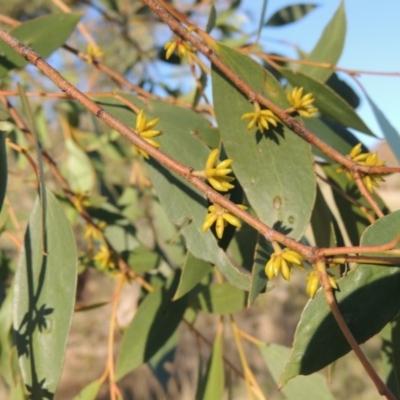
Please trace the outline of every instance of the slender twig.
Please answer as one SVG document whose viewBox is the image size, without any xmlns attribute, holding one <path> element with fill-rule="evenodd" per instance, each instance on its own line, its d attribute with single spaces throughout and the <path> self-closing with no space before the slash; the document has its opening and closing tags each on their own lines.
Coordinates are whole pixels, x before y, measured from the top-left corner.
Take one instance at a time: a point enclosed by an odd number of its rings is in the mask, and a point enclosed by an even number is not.
<svg viewBox="0 0 400 400">
<path fill-rule="evenodd" d="M 347 325 L 342 315 L 331 287 L 324 263 L 323 262 L 319 262 L 313 267 L 318 271 L 321 284 L 322 285 L 326 300 L 340 329 L 341 330 L 350 346 L 360 361 L 363 367 L 374 383 L 378 391 L 378 393 L 390 400 L 396 400 L 396 398 L 390 390 L 384 383 L 378 375 L 366 357 Z"/>
<path fill-rule="evenodd" d="M 114 293 L 112 297 L 112 303 L 113 303 L 111 316 L 110 319 L 109 335 L 108 342 L 108 357 L 107 366 L 109 382 L 110 390 L 110 396 L 112 400 L 116 400 L 119 390 L 116 386 L 115 380 L 114 359 L 114 348 L 117 313 L 119 299 L 121 294 L 121 290 L 126 278 L 124 274 L 121 273 L 118 280 L 117 286 Z"/>
<path fill-rule="evenodd" d="M 400 72 L 385 72 L 379 71 L 357 70 L 339 67 L 329 63 L 324 63 L 307 60 L 299 59 L 294 59 L 282 56 L 275 55 L 271 54 L 267 54 L 256 52 L 251 53 L 266 60 L 270 59 L 290 63 L 303 65 L 307 65 L 323 69 L 329 69 L 334 71 L 347 73 L 347 74 L 352 76 L 361 75 L 367 75 L 390 76 L 400 76 Z"/>
</svg>

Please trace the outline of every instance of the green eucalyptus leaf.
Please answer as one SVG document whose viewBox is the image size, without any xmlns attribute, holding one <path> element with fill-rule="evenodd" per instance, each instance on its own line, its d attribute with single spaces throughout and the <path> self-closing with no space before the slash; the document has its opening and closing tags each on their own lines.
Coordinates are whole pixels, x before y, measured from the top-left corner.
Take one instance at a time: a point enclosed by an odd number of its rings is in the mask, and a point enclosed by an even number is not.
<svg viewBox="0 0 400 400">
<path fill-rule="evenodd" d="M 280 390 L 287 399 L 304 400 L 316 399 L 321 400 L 333 400 L 334 398 L 330 392 L 328 387 L 326 378 L 318 374 L 316 374 L 306 378 L 300 376 L 292 380 Z M 277 382 L 284 369 L 286 360 L 288 360 L 290 355 L 290 348 L 276 344 L 269 344 L 259 343 L 258 347 L 267 366 L 275 382 Z"/>
<path fill-rule="evenodd" d="M 128 373 L 139 367 L 153 357 L 165 344 L 174 333 L 182 319 L 187 305 L 187 298 L 183 297 L 176 301 L 171 301 L 176 290 L 179 278 L 176 273 L 169 287 L 162 286 L 149 293 L 141 303 L 132 321 L 124 334 L 116 364 L 116 380 L 120 380 Z"/>
<path fill-rule="evenodd" d="M 205 376 L 200 381 L 197 389 L 196 400 L 203 400 L 222 399 L 224 394 L 225 379 L 224 372 L 223 347 L 222 346 L 222 331 L 221 328 L 218 332 L 214 342 L 211 356 L 208 363 Z"/>
<path fill-rule="evenodd" d="M 176 292 L 174 296 L 174 300 L 178 299 L 190 291 L 208 274 L 212 272 L 212 265 L 209 263 L 195 257 L 188 251 L 185 262 L 182 268 L 182 273 L 180 279 L 179 285 Z"/>
<path fill-rule="evenodd" d="M 352 87 L 345 81 L 341 79 L 335 71 L 325 83 L 330 87 L 342 98 L 353 108 L 356 109 L 360 104 L 360 99 Z"/>
<path fill-rule="evenodd" d="M 268 20 L 265 24 L 265 26 L 275 27 L 284 25 L 295 22 L 303 18 L 317 7 L 319 5 L 312 3 L 299 3 L 282 8 L 273 14 Z"/>
<path fill-rule="evenodd" d="M 254 107 L 222 73 L 215 69 L 212 73 L 213 87 L 213 96 L 217 120 L 225 150 L 230 158 L 234 160 L 232 167 L 252 207 L 261 221 L 298 240 L 303 234 L 310 218 L 315 198 L 315 178 L 312 155 L 310 145 L 281 124 L 277 127 L 262 134 L 254 127 L 249 133 L 246 129 L 247 122 L 239 120 L 242 114 L 254 111 Z M 286 96 L 279 82 L 267 71 L 249 57 L 222 45 L 218 45 L 218 54 L 230 68 L 251 86 L 259 91 L 279 106 L 288 108 Z"/>
<path fill-rule="evenodd" d="M 201 230 L 207 211 L 207 202 L 203 195 L 196 190 L 184 179 L 176 175 L 151 158 L 148 163 L 151 178 L 160 200 L 170 220 L 180 227 L 180 232 L 186 240 L 187 249 L 196 257 L 216 265 L 232 284 L 245 290 L 249 288 L 250 277 L 233 266 L 223 250 L 218 247 L 216 239 L 208 229 L 204 234 Z M 149 108 L 134 96 L 124 95 L 126 99 L 143 109 L 150 120 L 157 117 L 161 118 L 155 128 L 163 130 L 163 135 L 156 138 L 161 145 L 161 150 L 178 161 L 197 170 L 203 170 L 210 151 L 198 138 L 202 130 L 209 130 L 209 122 L 193 111 L 159 101 L 148 101 Z M 134 126 L 135 116 L 130 109 L 114 100 L 103 100 L 100 104 L 108 111 L 127 125 Z"/>
<path fill-rule="evenodd" d="M 65 142 L 67 152 L 66 161 L 66 165 L 68 180 L 72 189 L 83 193 L 92 191 L 95 185 L 95 172 L 91 160 L 84 150 L 83 150 L 71 139 L 66 139 Z"/>
<path fill-rule="evenodd" d="M 214 4 L 211 4 L 209 16 L 206 27 L 206 32 L 209 33 L 210 33 L 215 26 L 217 18 L 217 13 Z"/>
<path fill-rule="evenodd" d="M 364 264 L 359 264 L 348 275 L 338 281 L 339 290 L 335 292 L 341 313 L 358 343 L 363 343 L 377 333 L 390 321 L 397 315 L 400 309 L 400 265 L 393 266 Z M 314 298 L 309 301 L 304 309 L 299 323 L 296 330 L 293 348 L 289 361 L 281 378 L 281 386 L 285 385 L 289 380 L 299 375 L 308 375 L 321 369 L 330 364 L 350 351 L 350 346 L 339 328 L 327 303 L 321 288 Z M 360 246 L 382 245 L 391 241 L 399 233 L 400 219 L 400 211 L 397 211 L 378 220 L 363 233 Z"/>
<path fill-rule="evenodd" d="M 159 263 L 160 257 L 156 252 L 151 251 L 142 245 L 134 248 L 129 255 L 128 260 L 128 266 L 138 274 L 142 274 L 155 269 Z"/>
<path fill-rule="evenodd" d="M 77 275 L 77 254 L 72 230 L 58 202 L 52 193 L 46 189 L 46 222 L 44 235 L 42 235 L 42 219 L 40 201 L 37 199 L 30 217 L 14 283 L 14 320 L 13 325 L 20 366 L 25 386 L 33 398 L 41 398 L 54 395 L 61 374 L 70 326 L 74 307 Z M 45 247 L 47 254 L 42 253 Z"/>
<path fill-rule="evenodd" d="M 7 180 L 8 174 L 7 167 L 6 146 L 5 142 L 6 138 L 6 133 L 1 131 L 0 132 L 0 213 L 1 211 L 3 206 L 3 202 L 5 197 L 7 186 Z"/>
<path fill-rule="evenodd" d="M 304 88 L 304 93 L 312 93 L 316 101 L 313 103 L 323 115 L 328 117 L 346 127 L 350 127 L 373 136 L 374 134 L 368 127 L 349 104 L 328 86 L 322 82 L 318 81 L 314 76 L 308 76 L 301 72 L 293 72 L 289 69 L 283 68 L 280 70 L 281 74 L 289 80 L 292 85 Z"/>
<path fill-rule="evenodd" d="M 205 312 L 222 315 L 228 315 L 242 310 L 245 305 L 246 299 L 246 293 L 234 286 L 228 283 L 224 283 L 222 284 L 212 284 L 203 288 L 200 292 L 197 293 L 195 298 L 192 299 L 191 306 L 195 309 L 201 310 Z"/>
<path fill-rule="evenodd" d="M 368 95 L 365 95 L 374 113 L 380 127 L 385 137 L 397 159 L 400 163 L 400 134 L 392 125 L 381 110 L 378 107 Z"/>
<path fill-rule="evenodd" d="M 305 60 L 313 62 L 335 65 L 339 59 L 343 49 L 346 35 L 346 17 L 345 12 L 344 3 L 342 0 L 336 12 L 324 30 L 317 44 Z M 298 71 L 306 75 L 311 76 L 316 80 L 320 82 L 324 82 L 332 75 L 333 71 L 331 68 L 323 68 L 306 65 L 301 65 Z"/>
<path fill-rule="evenodd" d="M 24 23 L 10 31 L 10 34 L 28 46 L 34 49 L 41 57 L 46 58 L 52 53 L 64 44 L 75 28 L 83 14 L 81 13 L 59 13 L 41 17 Z M 29 63 L 11 48 L 2 41 L 0 44 L 0 79 L 5 77 L 10 70 L 17 68 L 22 68 Z"/>
</svg>

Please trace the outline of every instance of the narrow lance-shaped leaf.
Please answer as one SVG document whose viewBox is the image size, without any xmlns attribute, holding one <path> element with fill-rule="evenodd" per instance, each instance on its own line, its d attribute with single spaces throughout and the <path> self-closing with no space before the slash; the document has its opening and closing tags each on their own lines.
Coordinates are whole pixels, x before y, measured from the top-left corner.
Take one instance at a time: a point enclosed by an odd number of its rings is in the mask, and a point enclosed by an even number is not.
<svg viewBox="0 0 400 400">
<path fill-rule="evenodd" d="M 309 221 L 315 198 L 315 176 L 313 166 L 313 159 L 310 145 L 281 124 L 261 134 L 255 126 L 249 132 L 246 128 L 248 122 L 239 120 L 242 114 L 254 111 L 254 107 L 236 87 L 222 74 L 215 68 L 212 73 L 213 87 L 213 96 L 217 120 L 225 150 L 230 158 L 234 160 L 232 167 L 252 207 L 262 222 L 296 239 L 301 237 Z M 272 101 L 283 108 L 289 107 L 284 91 L 278 81 L 267 71 L 249 57 L 222 45 L 218 45 L 218 54 L 233 70 L 252 87 L 261 92 Z"/>
<path fill-rule="evenodd" d="M 208 363 L 206 373 L 202 380 L 201 380 L 197 389 L 196 400 L 201 400 L 222 399 L 224 392 L 224 364 L 223 360 L 222 337 L 222 329 L 219 329 L 213 345 L 212 353 Z"/>
<path fill-rule="evenodd" d="M 397 159 L 400 163 L 400 135 L 398 131 L 394 128 L 390 122 L 383 113 L 368 95 L 366 95 L 368 101 L 373 111 L 381 129 L 393 152 L 396 156 Z"/>
<path fill-rule="evenodd" d="M 281 26 L 298 21 L 303 18 L 319 5 L 312 3 L 299 3 L 282 8 L 273 14 L 268 20 L 265 24 L 265 26 L 274 27 Z"/>
<path fill-rule="evenodd" d="M 373 136 L 374 134 L 351 106 L 332 89 L 325 84 L 318 81 L 314 76 L 310 77 L 301 72 L 294 72 L 283 67 L 280 71 L 284 77 L 288 79 L 293 86 L 304 87 L 305 92 L 311 92 L 315 99 L 315 105 L 322 114 L 336 121 L 345 127 L 350 127 Z"/>
<path fill-rule="evenodd" d="M 208 274 L 212 272 L 212 268 L 211 264 L 195 257 L 189 252 L 186 257 L 185 262 L 182 268 L 182 272 L 177 290 L 174 296 L 174 300 L 178 299 L 190 291 Z"/>
<path fill-rule="evenodd" d="M 31 47 L 44 58 L 48 57 L 51 53 L 63 45 L 72 32 L 82 16 L 82 13 L 58 13 L 38 18 L 24 23 L 10 31 L 10 34 L 25 44 Z M 21 68 L 28 64 L 28 61 L 23 58 L 2 41 L 0 44 L 0 79 L 5 77 L 10 69 Z"/>
<path fill-rule="evenodd" d="M 248 290 L 250 282 L 249 275 L 242 272 L 233 266 L 223 250 L 219 248 L 216 239 L 210 231 L 202 232 L 202 226 L 207 213 L 207 202 L 204 196 L 195 189 L 189 183 L 154 160 L 150 158 L 149 163 L 150 176 L 159 197 L 161 203 L 171 221 L 180 226 L 180 231 L 186 241 L 187 249 L 196 257 L 216 265 L 232 284 L 239 288 Z M 126 99 L 144 109 L 149 120 L 157 117 L 161 118 L 155 128 L 163 130 L 163 134 L 155 139 L 162 145 L 161 150 L 180 162 L 197 170 L 204 170 L 206 161 L 210 151 L 198 138 L 202 131 L 210 131 L 209 122 L 193 111 L 184 109 L 177 106 L 157 101 L 148 101 L 149 108 L 134 96 L 124 95 Z M 113 100 L 108 100 L 100 103 L 105 109 L 128 125 L 134 126 L 135 116 L 128 108 Z"/>
<path fill-rule="evenodd" d="M 338 9 L 324 30 L 318 42 L 310 54 L 306 58 L 307 61 L 321 63 L 327 63 L 331 65 L 335 65 L 339 59 L 343 49 L 346 33 L 346 20 L 344 4 L 342 0 Z M 312 77 L 319 82 L 325 82 L 330 77 L 333 72 L 332 68 L 323 68 L 306 65 L 301 65 L 298 71 Z"/>
<path fill-rule="evenodd" d="M 46 190 L 45 194 L 47 198 L 45 235 L 46 245 L 42 244 L 42 220 L 40 202 L 37 197 L 29 222 L 15 278 L 14 291 L 14 332 L 20 366 L 25 386 L 32 397 L 37 398 L 52 396 L 55 392 L 61 373 L 73 311 L 76 287 L 77 267 L 77 255 L 72 230 L 57 200 L 51 192 Z M 43 248 L 47 248 L 47 254 L 43 254 Z"/>
<path fill-rule="evenodd" d="M 335 293 L 342 315 L 358 343 L 363 343 L 378 332 L 390 321 L 396 316 L 400 309 L 400 298 L 399 294 L 400 278 L 400 266 L 358 264 L 358 266 L 345 277 L 338 281 L 339 289 Z M 350 347 L 333 316 L 331 311 L 326 302 L 324 292 L 320 288 L 314 299 L 310 300 L 304 309 L 300 321 L 296 330 L 292 353 L 289 361 L 281 378 L 280 385 L 284 385 L 291 379 L 298 375 L 308 375 L 325 367 L 350 351 Z M 382 245 L 388 243 L 398 234 L 400 223 L 400 210 L 378 220 L 365 231 L 361 239 L 361 246 Z"/>
</svg>

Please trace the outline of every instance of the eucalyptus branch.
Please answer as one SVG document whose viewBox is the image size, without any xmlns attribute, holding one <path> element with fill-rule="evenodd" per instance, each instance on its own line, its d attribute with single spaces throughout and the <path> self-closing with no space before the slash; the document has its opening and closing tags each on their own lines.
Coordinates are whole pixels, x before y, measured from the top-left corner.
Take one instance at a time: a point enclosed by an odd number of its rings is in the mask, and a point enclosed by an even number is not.
<svg viewBox="0 0 400 400">
<path fill-rule="evenodd" d="M 391 172 L 400 172 L 400 168 L 392 167 L 383 167 L 361 165 L 353 161 L 336 150 L 317 137 L 314 133 L 300 123 L 283 109 L 265 97 L 256 89 L 250 86 L 246 81 L 241 78 L 225 63 L 219 57 L 216 41 L 205 32 L 197 28 L 196 33 L 202 37 L 203 41 L 193 35 L 190 31 L 180 24 L 160 2 L 156 0 L 143 0 L 143 2 L 159 16 L 170 28 L 173 32 L 189 43 L 199 51 L 232 82 L 235 87 L 239 90 L 252 102 L 256 101 L 271 110 L 282 122 L 286 126 L 306 141 L 314 145 L 326 154 L 328 157 L 342 165 L 352 172 L 358 171 L 367 174 L 375 174 Z M 170 5 L 167 9 L 171 9 Z"/>
</svg>

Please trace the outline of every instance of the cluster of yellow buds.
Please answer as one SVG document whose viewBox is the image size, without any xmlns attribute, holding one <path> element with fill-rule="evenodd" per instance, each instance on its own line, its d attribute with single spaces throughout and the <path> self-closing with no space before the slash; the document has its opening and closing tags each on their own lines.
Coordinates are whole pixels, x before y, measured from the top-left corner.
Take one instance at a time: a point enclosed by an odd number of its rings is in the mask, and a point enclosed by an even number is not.
<svg viewBox="0 0 400 400">
<path fill-rule="evenodd" d="M 385 165 L 385 161 L 378 160 L 378 156 L 377 152 L 371 153 L 362 153 L 362 144 L 358 143 L 357 145 L 353 147 L 353 148 L 348 156 L 351 159 L 361 165 L 370 166 L 376 166 L 380 167 Z M 385 181 L 381 174 L 362 174 L 362 179 L 369 192 L 373 193 L 375 187 L 379 187 L 379 182 Z M 346 169 L 342 167 L 337 168 L 337 173 L 346 172 L 347 177 L 350 181 L 354 180 L 352 174 Z"/>
<path fill-rule="evenodd" d="M 276 127 L 279 122 L 278 117 L 271 111 L 267 109 L 261 109 L 259 104 L 256 100 L 253 104 L 254 106 L 254 112 L 246 113 L 242 115 L 241 120 L 247 119 L 251 119 L 247 126 L 247 130 L 251 130 L 256 124 L 261 133 L 270 128 L 270 124 Z"/>
<path fill-rule="evenodd" d="M 265 267 L 265 273 L 270 281 L 271 280 L 280 273 L 286 281 L 290 281 L 291 269 L 292 267 L 296 267 L 304 271 L 304 267 L 302 263 L 303 258 L 300 254 L 295 251 L 288 248 L 272 253 L 270 258 Z"/>
<path fill-rule="evenodd" d="M 88 62 L 88 63 L 92 63 L 96 60 L 102 58 L 104 54 L 100 47 L 94 44 L 88 44 L 87 49 L 88 56 L 86 58 Z"/>
<path fill-rule="evenodd" d="M 152 138 L 161 135 L 163 131 L 157 130 L 152 130 L 158 122 L 160 118 L 156 118 L 149 122 L 148 123 L 147 118 L 144 113 L 143 109 L 141 109 L 138 114 L 136 120 L 136 128 L 137 134 L 147 141 L 151 145 L 156 148 L 161 148 L 160 144 L 153 140 Z M 148 160 L 149 156 L 145 151 L 138 147 L 134 145 L 136 152 L 140 154 Z"/>
<path fill-rule="evenodd" d="M 188 43 L 177 36 L 173 36 L 175 37 L 164 45 L 164 49 L 166 50 L 166 54 L 165 56 L 167 60 L 171 57 L 175 50 L 177 50 L 178 56 L 181 58 L 188 57 L 192 52 L 193 54 L 193 47 Z"/>
<path fill-rule="evenodd" d="M 118 263 L 117 260 L 116 256 L 110 249 L 107 245 L 108 244 L 101 244 L 100 247 L 99 251 L 94 257 L 94 261 L 96 261 L 99 265 L 100 269 L 107 269 L 111 270 L 115 269 Z"/>
<path fill-rule="evenodd" d="M 307 276 L 307 280 L 306 291 L 308 295 L 312 298 L 316 295 L 315 294 L 319 287 L 320 283 L 317 271 L 313 270 Z M 332 288 L 334 289 L 338 289 L 338 285 L 333 276 L 333 274 L 328 271 L 327 271 L 329 282 Z"/>
<path fill-rule="evenodd" d="M 303 117 L 308 118 L 312 117 L 313 114 L 319 110 L 311 105 L 315 100 L 312 93 L 309 93 L 303 96 L 303 87 L 295 87 L 291 92 L 287 93 L 287 98 L 291 106 L 292 107 L 285 111 L 292 112 L 296 111 Z"/>
<path fill-rule="evenodd" d="M 239 228 L 241 227 L 241 223 L 239 219 L 235 216 L 228 212 L 225 208 L 215 202 L 214 204 L 209 206 L 208 209 L 209 212 L 205 218 L 202 228 L 202 232 L 204 232 L 208 229 L 216 222 L 216 234 L 219 239 L 221 239 L 223 235 L 225 227 L 229 223 Z M 246 210 L 247 208 L 246 206 L 239 204 L 237 205 L 241 210 Z"/>
<path fill-rule="evenodd" d="M 219 149 L 214 149 L 209 155 L 206 164 L 204 172 L 206 178 L 211 185 L 218 191 L 225 192 L 235 187 L 231 183 L 235 178 L 228 176 L 226 176 L 232 172 L 232 169 L 228 167 L 230 167 L 233 162 L 233 160 L 229 158 L 217 164 L 218 158 L 220 153 Z"/>
</svg>

